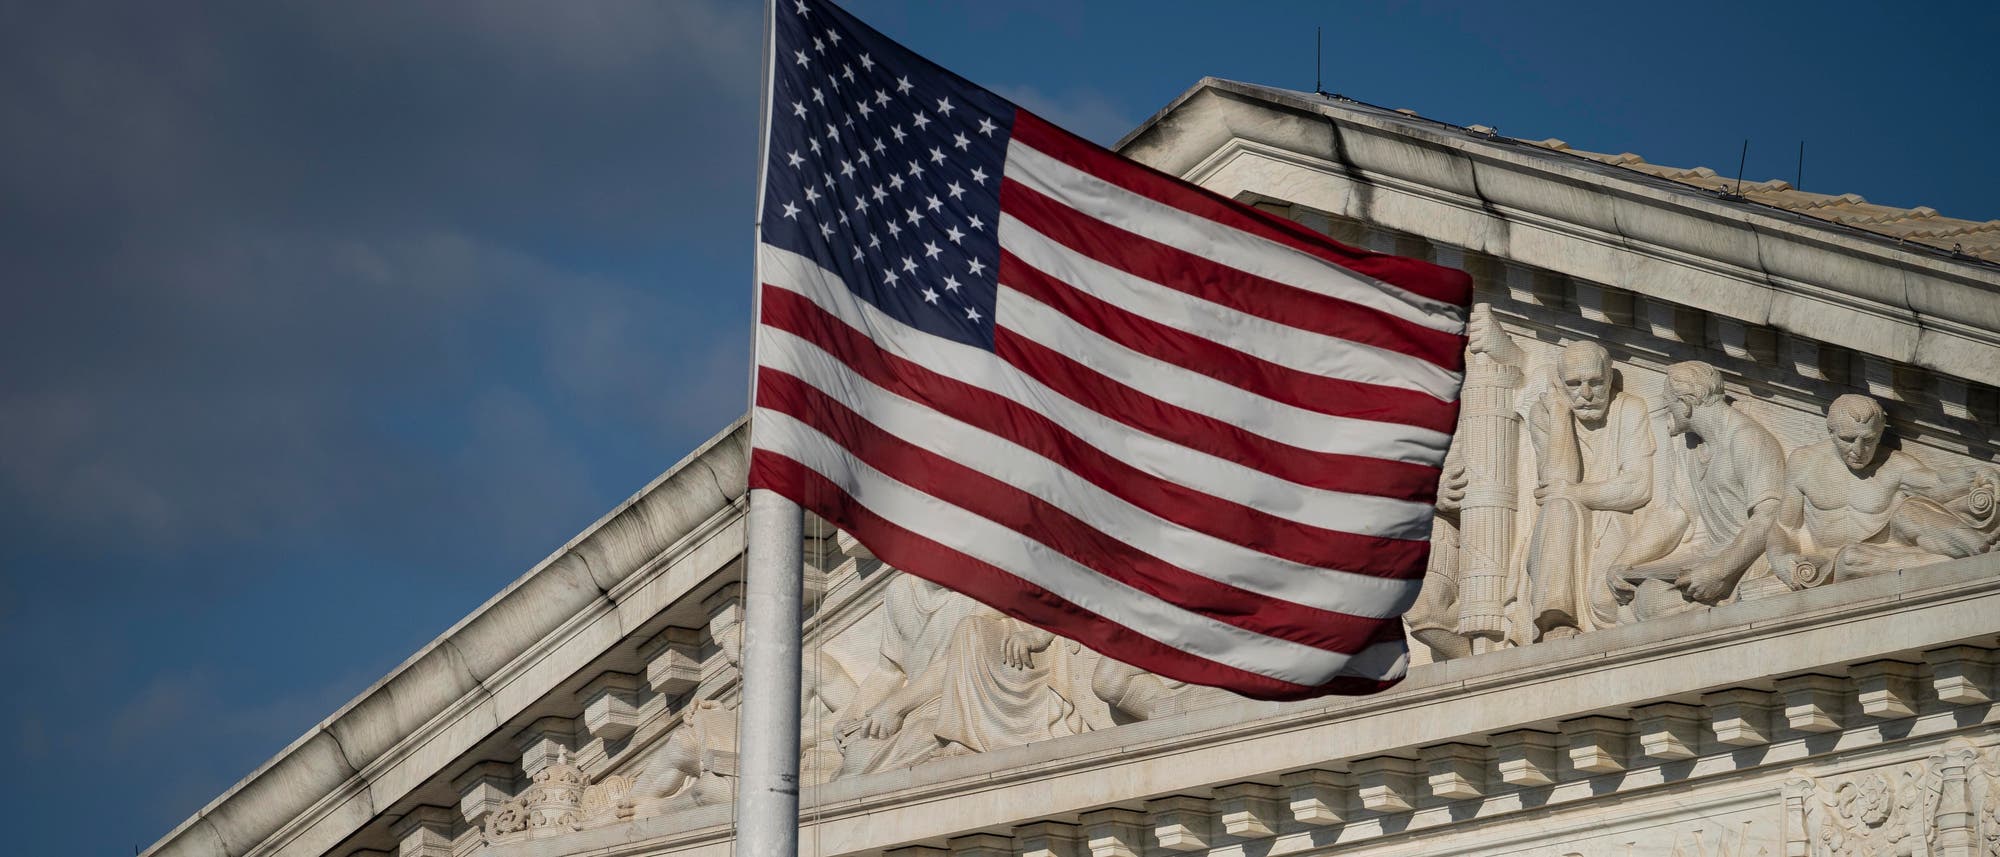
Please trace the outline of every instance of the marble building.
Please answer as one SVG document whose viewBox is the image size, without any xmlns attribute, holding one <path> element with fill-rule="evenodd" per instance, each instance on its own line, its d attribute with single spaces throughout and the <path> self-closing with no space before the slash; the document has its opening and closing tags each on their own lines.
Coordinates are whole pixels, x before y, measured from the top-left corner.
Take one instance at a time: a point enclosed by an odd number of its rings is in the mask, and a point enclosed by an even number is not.
<svg viewBox="0 0 2000 857">
<path fill-rule="evenodd" d="M 1419 665 L 1398 688 L 1370 697 L 1267 704 L 1160 680 L 1054 638 L 995 646 L 1002 617 L 878 562 L 851 539 L 809 519 L 801 848 L 810 854 L 909 857 L 1278 857 L 1292 855 L 1518 855 L 1522 857 L 1830 857 L 1836 855 L 2000 855 L 2000 518 L 1995 426 L 2000 406 L 2000 226 L 1659 166 L 1318 96 L 1211 79 L 1200 82 L 1119 144 L 1129 156 L 1359 245 L 1468 269 L 1478 283 L 1460 433 L 1447 465 L 1424 598 L 1407 618 Z M 726 857 L 731 851 L 747 425 L 723 431 L 152 846 L 159 857 Z"/>
</svg>

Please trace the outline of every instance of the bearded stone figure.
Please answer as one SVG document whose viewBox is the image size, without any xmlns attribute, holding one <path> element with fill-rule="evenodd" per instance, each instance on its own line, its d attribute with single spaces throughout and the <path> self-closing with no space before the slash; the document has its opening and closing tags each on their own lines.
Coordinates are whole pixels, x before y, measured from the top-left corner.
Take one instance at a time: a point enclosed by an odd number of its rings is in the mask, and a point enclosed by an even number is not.
<svg viewBox="0 0 2000 857">
<path fill-rule="evenodd" d="M 1616 622 L 1619 606 L 1607 581 L 1607 572 L 1624 551 L 1630 532 L 1631 513 L 1647 504 L 1652 495 L 1654 442 L 1648 421 L 1648 409 L 1639 398 L 1618 389 L 1609 353 L 1592 341 L 1566 345 L 1557 362 L 1555 383 L 1530 409 L 1526 423 L 1537 457 L 1536 518 L 1527 557 L 1534 639 L 1557 639 Z"/>
<path fill-rule="evenodd" d="M 1937 471 L 1903 451 L 1882 446 L 1887 416 L 1878 402 L 1864 395 L 1848 394 L 1833 400 L 1826 412 L 1827 439 L 1798 449 L 1790 456 L 1784 502 L 1770 539 L 1769 557 L 1774 573 L 1793 589 L 1805 589 L 1840 579 L 1863 577 L 1991 551 L 2000 528 L 1993 508 L 1997 480 L 1992 469 L 1975 464 Z"/>
<path fill-rule="evenodd" d="M 1728 600 L 1744 576 L 1764 555 L 1770 528 L 1777 516 L 1784 487 L 1784 456 L 1776 438 L 1756 422 L 1727 403 L 1721 373 L 1709 364 L 1692 360 L 1668 367 L 1663 401 L 1673 445 L 1660 453 L 1657 466 L 1677 469 L 1670 496 L 1657 496 L 1639 516 L 1624 555 L 1611 569 L 1606 582 L 1619 602 L 1630 605 L 1635 619 L 1646 620 Z"/>
</svg>

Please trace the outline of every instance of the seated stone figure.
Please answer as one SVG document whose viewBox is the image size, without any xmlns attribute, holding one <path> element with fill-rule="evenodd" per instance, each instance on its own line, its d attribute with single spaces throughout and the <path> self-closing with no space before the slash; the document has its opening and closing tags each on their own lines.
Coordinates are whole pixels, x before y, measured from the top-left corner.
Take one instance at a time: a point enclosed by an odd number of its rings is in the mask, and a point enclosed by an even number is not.
<svg viewBox="0 0 2000 857">
<path fill-rule="evenodd" d="M 1881 445 L 1887 417 L 1877 401 L 1855 393 L 1838 397 L 1827 409 L 1828 439 L 1797 449 L 1790 458 L 1784 502 L 1767 550 L 1774 573 L 1793 589 L 1804 589 L 1836 580 L 1872 575 L 1982 553 L 1993 548 L 1997 528 L 1994 503 L 1996 481 L 1992 469 L 1974 465 L 1940 471 L 1927 466 L 1913 456 Z"/>
<path fill-rule="evenodd" d="M 1677 441 L 1655 462 L 1662 467 L 1678 467 L 1670 494 L 1658 497 L 1636 518 L 1633 535 L 1620 561 L 1610 569 L 1608 582 L 1621 603 L 1630 604 L 1635 619 L 1645 620 L 1727 600 L 1738 583 L 1765 552 L 1769 529 L 1778 512 L 1784 487 L 1784 456 L 1776 438 L 1756 422 L 1727 404 L 1721 373 L 1709 364 L 1692 361 L 1670 365 L 1663 397 L 1670 436 Z"/>
<path fill-rule="evenodd" d="M 884 594 L 881 658 L 878 668 L 863 681 L 851 708 L 860 715 L 842 720 L 837 729 L 843 744 L 841 776 L 911 766 L 935 757 L 987 751 L 1073 733 L 1083 728 L 1074 706 L 1058 692 L 1053 635 L 1006 616 L 967 597 L 911 575 L 899 575 Z"/>
<path fill-rule="evenodd" d="M 1654 443 L 1646 405 L 1637 396 L 1618 390 L 1610 355 L 1595 342 L 1583 341 L 1566 345 L 1557 361 L 1555 383 L 1531 408 L 1525 422 L 1537 456 L 1535 501 L 1538 506 L 1526 560 L 1535 639 L 1555 639 L 1615 623 L 1619 611 L 1605 573 L 1624 551 L 1632 513 L 1652 499 Z"/>
</svg>

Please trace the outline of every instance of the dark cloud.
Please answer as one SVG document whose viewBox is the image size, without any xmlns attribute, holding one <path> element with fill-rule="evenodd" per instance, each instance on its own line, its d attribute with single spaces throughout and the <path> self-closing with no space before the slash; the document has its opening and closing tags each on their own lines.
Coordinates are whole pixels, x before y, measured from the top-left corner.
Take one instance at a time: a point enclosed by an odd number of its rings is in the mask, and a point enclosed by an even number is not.
<svg viewBox="0 0 2000 857">
<path fill-rule="evenodd" d="M 744 401 L 759 19 L 755 4 L 708 1 L 555 3 L 487 2 L 0 4 L 0 428 L 0 673 L 10 676 L 0 724 L 23 754 L 62 760 L 36 789 L 74 795 L 124 782 L 116 829 L 88 823 L 82 803 L 45 801 L 51 829 L 91 832 L 47 847 L 107 854 L 159 835 L 738 413 Z"/>
</svg>

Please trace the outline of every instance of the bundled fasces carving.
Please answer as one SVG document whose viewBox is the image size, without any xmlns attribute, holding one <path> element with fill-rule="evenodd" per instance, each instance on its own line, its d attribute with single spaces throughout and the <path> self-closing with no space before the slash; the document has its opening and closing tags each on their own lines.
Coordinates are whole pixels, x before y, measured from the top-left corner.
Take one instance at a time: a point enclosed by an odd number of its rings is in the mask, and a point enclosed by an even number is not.
<svg viewBox="0 0 2000 857">
<path fill-rule="evenodd" d="M 1460 428 L 1441 480 L 1431 566 L 1420 601 L 1407 616 L 1410 632 L 1440 660 L 1506 645 L 1520 645 L 1732 601 L 1754 579 L 1760 589 L 1800 589 L 1991 551 L 2000 537 L 2000 474 L 1981 464 L 1939 470 L 1882 443 L 1887 420 L 1878 402 L 1861 395 L 1841 396 L 1827 408 L 1827 438 L 1793 451 L 1788 461 L 1773 433 L 1728 402 L 1719 370 L 1698 360 L 1672 365 L 1653 407 L 1623 389 L 1608 353 L 1593 341 L 1564 346 L 1538 389 L 1522 392 L 1526 356 L 1482 303 L 1471 314 L 1465 391 Z M 1534 486 L 1529 498 L 1518 497 L 1516 450 L 1521 425 L 1527 429 Z"/>
</svg>

